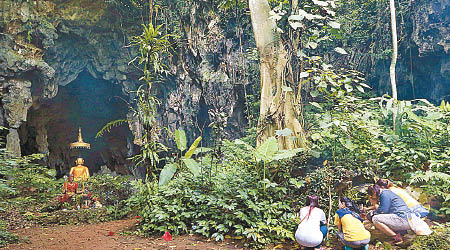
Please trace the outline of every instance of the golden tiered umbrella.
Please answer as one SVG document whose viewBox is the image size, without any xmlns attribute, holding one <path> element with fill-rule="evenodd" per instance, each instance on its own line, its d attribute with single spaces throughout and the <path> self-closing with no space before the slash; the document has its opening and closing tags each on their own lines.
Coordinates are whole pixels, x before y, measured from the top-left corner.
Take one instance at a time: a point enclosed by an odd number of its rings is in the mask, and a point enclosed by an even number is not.
<svg viewBox="0 0 450 250">
<path fill-rule="evenodd" d="M 81 130 L 81 126 L 79 129 L 78 140 L 77 142 L 70 143 L 70 149 L 81 148 L 91 149 L 90 148 L 90 144 L 83 141 Z"/>
</svg>

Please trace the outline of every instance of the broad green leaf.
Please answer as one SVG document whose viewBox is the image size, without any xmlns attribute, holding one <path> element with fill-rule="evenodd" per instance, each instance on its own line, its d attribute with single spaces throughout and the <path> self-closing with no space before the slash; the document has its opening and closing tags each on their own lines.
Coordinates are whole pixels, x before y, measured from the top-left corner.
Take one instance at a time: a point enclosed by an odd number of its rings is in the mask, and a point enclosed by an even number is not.
<svg viewBox="0 0 450 250">
<path fill-rule="evenodd" d="M 289 150 L 281 150 L 273 156 L 273 160 L 280 160 L 294 157 L 297 153 L 304 151 L 304 148 L 295 148 L 297 149 Z"/>
<path fill-rule="evenodd" d="M 307 72 L 301 72 L 300 74 L 300 78 L 305 78 L 309 76 L 309 73 Z"/>
<path fill-rule="evenodd" d="M 310 102 L 309 104 L 320 109 L 322 109 L 322 107 L 316 102 Z"/>
<path fill-rule="evenodd" d="M 301 22 L 293 21 L 289 21 L 289 25 L 295 30 L 299 28 L 303 28 L 304 26 Z"/>
<path fill-rule="evenodd" d="M 257 161 L 261 161 L 270 162 L 275 154 L 277 153 L 279 149 L 277 140 L 273 137 L 269 137 L 269 138 L 265 140 L 263 144 L 262 144 L 256 149 L 255 156 L 257 160 Z"/>
<path fill-rule="evenodd" d="M 314 140 L 318 140 L 322 138 L 320 134 L 321 133 L 315 133 L 311 135 L 311 139 Z"/>
<path fill-rule="evenodd" d="M 363 93 L 365 92 L 363 87 L 360 85 L 356 85 L 356 87 L 358 90 L 359 91 Z"/>
<path fill-rule="evenodd" d="M 306 45 L 306 47 L 308 47 L 312 49 L 316 49 L 318 45 L 317 43 L 313 42 L 308 42 Z"/>
<path fill-rule="evenodd" d="M 303 20 L 305 16 L 301 14 L 299 15 L 293 15 L 289 16 L 288 21 L 301 21 Z"/>
<path fill-rule="evenodd" d="M 344 139 L 340 138 L 339 140 L 344 147 L 352 151 L 358 147 L 354 144 L 353 144 L 351 140 L 347 138 L 348 139 Z"/>
<path fill-rule="evenodd" d="M 443 116 L 443 114 L 439 112 L 428 112 L 426 118 L 426 119 L 433 120 L 437 120 L 442 118 Z"/>
<path fill-rule="evenodd" d="M 319 5 L 319 6 L 324 7 L 328 6 L 328 3 L 326 1 L 312 0 L 314 4 Z"/>
<path fill-rule="evenodd" d="M 312 90 L 310 93 L 311 97 L 315 98 L 316 97 L 320 94 L 319 93 L 317 90 Z"/>
<path fill-rule="evenodd" d="M 181 160 L 186 164 L 186 166 L 191 172 L 194 176 L 198 176 L 200 173 L 200 166 L 198 162 L 193 159 L 187 158 Z"/>
<path fill-rule="evenodd" d="M 345 55 L 349 54 L 342 48 L 338 47 L 337 47 L 334 49 L 337 53 Z"/>
<path fill-rule="evenodd" d="M 177 147 L 180 151 L 184 151 L 187 147 L 187 144 L 185 132 L 184 130 L 177 129 L 175 132 L 175 140 Z"/>
<path fill-rule="evenodd" d="M 410 110 L 406 110 L 405 112 L 407 113 L 409 118 L 410 118 L 416 122 L 423 126 L 425 126 L 431 129 L 436 129 L 436 125 L 429 122 L 424 121 L 423 119 L 419 117 Z"/>
<path fill-rule="evenodd" d="M 310 153 L 313 157 L 318 158 L 320 157 L 321 153 L 319 151 L 311 150 L 310 149 Z"/>
<path fill-rule="evenodd" d="M 171 180 L 177 169 L 177 165 L 174 163 L 169 164 L 165 165 L 160 174 L 159 181 L 159 186 L 161 186 L 165 185 Z"/>
<path fill-rule="evenodd" d="M 340 24 L 336 22 L 332 21 L 330 21 L 329 24 L 330 27 L 336 29 L 340 29 Z"/>
<path fill-rule="evenodd" d="M 186 153 L 184 157 L 185 159 L 189 158 L 194 154 L 195 150 L 202 139 L 202 138 L 200 135 L 192 144 L 189 149 Z"/>
</svg>

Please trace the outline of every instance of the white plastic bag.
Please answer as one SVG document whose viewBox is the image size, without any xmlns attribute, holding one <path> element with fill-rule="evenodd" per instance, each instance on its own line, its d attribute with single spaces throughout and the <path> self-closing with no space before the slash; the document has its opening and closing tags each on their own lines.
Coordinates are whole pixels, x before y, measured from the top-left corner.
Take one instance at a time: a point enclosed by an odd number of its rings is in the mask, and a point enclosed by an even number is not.
<svg viewBox="0 0 450 250">
<path fill-rule="evenodd" d="M 415 233 L 417 235 L 429 235 L 433 232 L 432 231 L 426 222 L 421 219 L 414 214 L 411 214 L 411 218 L 408 219 L 409 224 L 411 228 Z"/>
</svg>

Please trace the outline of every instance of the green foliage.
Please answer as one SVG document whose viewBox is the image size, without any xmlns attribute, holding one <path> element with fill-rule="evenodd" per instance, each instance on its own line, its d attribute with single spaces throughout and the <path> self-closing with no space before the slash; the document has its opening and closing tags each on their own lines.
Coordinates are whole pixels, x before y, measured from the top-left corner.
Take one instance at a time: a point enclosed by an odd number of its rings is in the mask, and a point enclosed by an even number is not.
<svg viewBox="0 0 450 250">
<path fill-rule="evenodd" d="M 54 169 L 49 169 L 46 167 L 33 163 L 44 157 L 42 154 L 36 154 L 28 156 L 15 158 L 9 156 L 5 149 L 0 149 L 0 176 L 0 197 L 5 197 L 21 195 L 38 194 L 46 195 L 47 194 L 52 195 L 57 191 L 59 183 L 55 178 L 56 172 Z"/>
<path fill-rule="evenodd" d="M 7 231 L 6 228 L 6 224 L 2 221 L 0 219 L 0 248 L 7 246 L 9 244 L 15 243 L 18 242 L 18 236 L 14 234 Z"/>
<path fill-rule="evenodd" d="M 159 154 L 167 149 L 159 140 L 158 136 L 161 129 L 156 122 L 156 110 L 160 102 L 153 92 L 152 85 L 160 82 L 159 78 L 166 72 L 166 67 L 164 61 L 171 47 L 169 38 L 175 36 L 170 34 L 161 35 L 160 29 L 162 25 L 155 27 L 151 24 L 147 25 L 143 25 L 143 31 L 141 35 L 133 37 L 131 44 L 138 47 L 139 55 L 129 62 L 130 64 L 137 61 L 138 65 L 143 65 L 143 76 L 139 79 L 145 82 L 137 88 L 136 94 L 136 107 L 129 105 L 132 115 L 127 119 L 123 119 L 114 121 L 107 124 L 97 133 L 97 137 L 102 135 L 105 131 L 109 131 L 111 127 L 119 125 L 126 122 L 137 124 L 137 144 L 141 145 L 141 153 L 129 158 L 136 163 L 136 166 L 143 165 L 147 167 L 147 177 L 152 177 L 156 174 L 154 172 L 160 160 Z M 126 6 L 142 7 L 140 1 L 133 1 Z M 118 1 L 111 1 L 112 4 L 118 5 Z"/>
<path fill-rule="evenodd" d="M 450 112 L 450 103 L 448 102 L 444 102 L 446 101 L 442 100 L 440 107 L 442 111 L 449 112 Z"/>
<path fill-rule="evenodd" d="M 450 175 L 445 173 L 439 172 L 435 172 L 431 170 L 425 171 L 427 172 L 418 171 L 414 173 L 411 173 L 411 177 L 409 179 L 409 183 L 421 187 L 427 194 L 432 196 L 438 199 L 441 203 L 438 213 L 440 213 L 443 217 L 450 218 Z"/>
<path fill-rule="evenodd" d="M 131 61 L 138 60 L 139 65 L 144 64 L 144 76 L 141 80 L 146 80 L 149 84 L 149 80 L 155 77 L 155 74 L 160 74 L 165 72 L 166 66 L 163 62 L 164 60 L 164 56 L 168 53 L 171 46 L 169 39 L 172 35 L 171 34 L 161 35 L 161 32 L 159 30 L 163 25 L 155 27 L 151 24 L 147 25 L 149 26 L 143 25 L 144 31 L 140 36 L 135 36 L 132 42 L 135 46 L 138 46 L 140 55 Z"/>
<path fill-rule="evenodd" d="M 144 65 L 143 76 L 140 80 L 144 80 L 145 83 L 138 88 L 136 100 L 137 108 L 132 108 L 133 113 L 132 117 L 142 126 L 138 128 L 142 133 L 140 140 L 142 153 L 137 155 L 132 158 L 138 164 L 147 164 L 147 176 L 152 176 L 154 170 L 159 162 L 159 153 L 168 149 L 159 141 L 158 135 L 161 128 L 156 125 L 156 107 L 160 103 L 156 96 L 152 93 L 152 84 L 160 82 L 156 79 L 161 76 L 166 71 L 166 66 L 163 62 L 171 46 L 169 39 L 172 35 L 171 34 L 161 35 L 160 29 L 162 25 L 155 27 L 151 24 L 147 26 L 144 25 L 144 30 L 142 34 L 133 38 L 132 44 L 138 47 L 140 55 L 133 59 L 130 63 L 137 60 L 139 65 Z"/>
<path fill-rule="evenodd" d="M 126 124 L 130 121 L 129 120 L 123 119 L 117 119 L 119 120 L 112 121 L 108 123 L 97 133 L 95 137 L 96 139 L 104 135 L 104 133 L 109 132 L 110 132 L 111 128 L 116 127 L 121 125 Z"/>
<path fill-rule="evenodd" d="M 185 132 L 186 131 L 182 130 L 177 129 L 175 132 L 175 140 L 177 147 L 180 151 L 184 151 L 187 147 L 187 142 Z"/>
<path fill-rule="evenodd" d="M 196 177 L 188 172 L 182 171 L 166 185 L 160 187 L 157 182 L 136 183 L 139 192 L 127 201 L 142 218 L 138 231 L 145 235 L 149 235 L 168 230 L 173 234 L 190 233 L 195 233 L 221 240 L 228 236 L 239 238 L 244 237 L 248 245 L 255 246 L 261 246 L 284 240 L 293 240 L 293 234 L 296 224 L 292 201 L 287 195 L 294 193 L 287 189 L 296 187 L 290 181 L 279 184 L 266 180 L 260 181 L 258 174 L 254 172 L 254 166 L 242 159 L 251 159 L 247 153 L 232 143 L 228 143 L 224 148 L 225 151 L 232 150 L 242 152 L 243 158 L 234 153 L 226 154 L 222 164 L 217 165 L 217 171 L 213 172 L 210 181 L 206 186 L 201 174 Z M 210 163 L 204 159 L 202 168 L 208 168 Z M 266 187 L 266 192 L 261 191 L 262 181 Z M 299 187 L 302 184 L 296 183 Z"/>
<path fill-rule="evenodd" d="M 450 245 L 450 224 L 439 224 L 431 228 L 433 232 L 430 236 L 418 236 L 414 239 L 412 243 L 408 248 L 408 250 L 418 250 L 441 249 L 448 249 Z"/>
<path fill-rule="evenodd" d="M 160 174 L 159 183 L 160 186 L 167 184 L 171 180 L 175 173 L 177 169 L 183 166 L 190 170 L 190 171 L 194 176 L 198 176 L 200 173 L 200 168 L 199 163 L 195 160 L 191 158 L 194 154 L 202 138 L 201 135 L 193 142 L 180 161 L 175 161 L 177 160 L 169 157 L 168 162 L 162 170 Z M 187 148 L 187 141 L 186 136 L 184 130 L 177 129 L 174 134 L 174 138 L 180 154 Z"/>
<path fill-rule="evenodd" d="M 240 139 L 235 139 L 235 143 L 239 145 L 244 145 L 253 156 L 256 162 L 260 162 L 269 163 L 276 160 L 280 160 L 289 158 L 293 157 L 298 153 L 305 149 L 299 148 L 291 150 L 280 150 L 277 141 L 275 137 L 271 137 L 265 140 L 263 144 L 259 145 L 256 149 L 251 146 Z"/>
<path fill-rule="evenodd" d="M 101 203 L 106 206 L 110 205 L 114 205 L 118 203 L 123 200 L 127 199 L 133 194 L 134 190 L 131 184 L 132 178 L 131 176 L 125 176 L 121 175 L 117 176 L 113 176 L 108 174 L 104 174 L 100 175 L 95 175 L 91 177 L 86 181 L 85 186 L 88 192 L 92 192 L 94 197 L 98 197 Z"/>
</svg>

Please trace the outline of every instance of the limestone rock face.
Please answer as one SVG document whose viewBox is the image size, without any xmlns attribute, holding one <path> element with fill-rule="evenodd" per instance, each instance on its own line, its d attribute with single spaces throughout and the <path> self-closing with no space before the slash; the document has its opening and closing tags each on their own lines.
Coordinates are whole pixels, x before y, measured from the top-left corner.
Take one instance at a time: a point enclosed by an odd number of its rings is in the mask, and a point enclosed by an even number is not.
<svg viewBox="0 0 450 250">
<path fill-rule="evenodd" d="M 17 157 L 21 155 L 20 140 L 19 135 L 17 129 L 11 128 L 10 127 L 9 132 L 6 138 L 6 148 L 9 153 L 10 156 Z"/>
<path fill-rule="evenodd" d="M 421 86 L 421 91 L 428 94 L 426 97 L 438 103 L 443 99 L 450 100 L 450 1 L 434 0 L 430 1 L 426 1 L 417 11 L 414 16 L 414 28 L 412 38 L 418 49 L 418 57 L 424 61 L 419 75 L 424 74 L 429 76 Z"/>
<path fill-rule="evenodd" d="M 433 0 L 429 1 L 425 1 L 414 13 L 414 26 L 412 38 L 418 48 L 419 56 L 424 57 L 428 55 L 434 55 L 438 52 L 450 53 L 450 2 L 445 0 Z"/>
<path fill-rule="evenodd" d="M 3 108 L 5 112 L 5 118 L 7 123 L 10 128 L 18 129 L 22 122 L 27 120 L 27 112 L 32 103 L 31 90 L 30 91 L 31 82 L 27 80 L 15 79 L 10 79 L 4 83 L 2 87 L 5 92 L 2 98 L 2 102 Z"/>
<path fill-rule="evenodd" d="M 202 135 L 206 142 L 213 140 L 215 136 L 209 125 L 215 120 L 209 113 L 219 110 L 225 114 L 226 125 L 224 132 L 220 134 L 220 138 L 236 138 L 243 134 L 248 123 L 246 119 L 244 89 L 247 84 L 259 84 L 257 79 L 249 79 L 245 73 L 251 65 L 255 65 L 255 62 L 248 60 L 243 51 L 252 46 L 252 42 L 242 34 L 242 30 L 225 30 L 218 16 L 208 13 L 207 9 L 197 4 L 193 4 L 188 15 L 182 17 L 185 22 L 185 28 L 188 44 L 180 49 L 179 56 L 170 66 L 170 71 L 174 76 L 174 83 L 165 89 L 161 98 L 164 102 L 160 112 L 161 116 L 160 123 L 173 131 L 177 128 L 183 128 L 191 142 L 198 136 Z M 243 36 L 245 47 L 239 47 L 239 36 Z M 249 25 L 242 29 L 252 29 Z"/>
<path fill-rule="evenodd" d="M 437 104 L 443 99 L 450 100 L 450 9 L 450 1 L 446 0 L 430 0 L 428 1 L 414 1 L 410 11 L 413 15 L 406 20 L 402 28 L 405 39 L 399 40 L 399 56 L 396 69 L 397 75 L 397 87 L 399 95 L 399 99 L 417 99 L 422 98 L 427 99 Z M 390 93 L 389 67 L 390 59 L 382 59 L 376 61 L 375 71 L 368 73 L 375 88 L 379 94 Z"/>
</svg>

